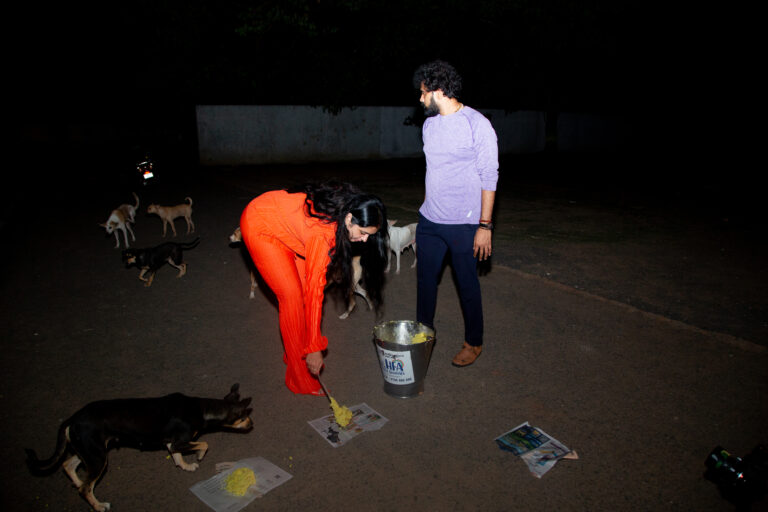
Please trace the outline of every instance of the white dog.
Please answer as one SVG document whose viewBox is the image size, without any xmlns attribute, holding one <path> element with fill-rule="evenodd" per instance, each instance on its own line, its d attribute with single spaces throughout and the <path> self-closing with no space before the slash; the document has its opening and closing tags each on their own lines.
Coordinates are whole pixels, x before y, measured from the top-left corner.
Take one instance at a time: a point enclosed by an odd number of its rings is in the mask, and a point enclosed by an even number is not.
<svg viewBox="0 0 768 512">
<path fill-rule="evenodd" d="M 115 248 L 119 248 L 119 238 L 118 229 L 123 232 L 126 248 L 130 247 L 129 246 L 127 234 L 129 231 L 134 242 L 135 240 L 135 235 L 131 227 L 131 223 L 135 223 L 135 214 L 136 210 L 139 206 L 139 199 L 137 195 L 133 193 L 136 202 L 135 206 L 128 204 L 123 204 L 111 212 L 110 216 L 106 222 L 98 225 L 106 229 L 107 234 L 114 233 L 116 240 Z"/>
<path fill-rule="evenodd" d="M 389 245 L 391 252 L 395 253 L 396 257 L 396 274 L 400 274 L 400 253 L 410 246 L 414 249 L 414 261 L 410 268 L 415 267 L 417 263 L 416 256 L 416 249 L 415 236 L 417 223 L 409 224 L 403 227 L 394 226 L 396 220 L 390 220 L 388 225 L 389 241 Z M 385 272 L 389 272 L 391 260 L 391 253 L 388 258 L 387 266 Z"/>
</svg>

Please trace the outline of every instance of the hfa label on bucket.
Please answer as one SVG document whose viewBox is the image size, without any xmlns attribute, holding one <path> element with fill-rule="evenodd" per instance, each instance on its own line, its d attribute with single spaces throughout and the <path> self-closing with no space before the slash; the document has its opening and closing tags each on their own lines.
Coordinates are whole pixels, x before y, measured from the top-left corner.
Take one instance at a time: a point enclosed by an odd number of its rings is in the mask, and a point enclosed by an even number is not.
<svg viewBox="0 0 768 512">
<path fill-rule="evenodd" d="M 415 381 L 411 357 L 411 353 L 407 351 L 403 352 L 387 350 L 377 346 L 383 375 L 386 382 L 393 384 L 410 384 Z"/>
</svg>

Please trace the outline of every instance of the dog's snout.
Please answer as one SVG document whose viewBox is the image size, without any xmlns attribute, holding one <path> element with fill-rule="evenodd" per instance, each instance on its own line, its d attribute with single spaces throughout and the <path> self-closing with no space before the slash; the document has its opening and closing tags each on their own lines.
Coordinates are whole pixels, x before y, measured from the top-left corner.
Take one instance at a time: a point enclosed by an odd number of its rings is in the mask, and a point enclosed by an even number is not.
<svg viewBox="0 0 768 512">
<path fill-rule="evenodd" d="M 249 430 L 253 428 L 253 422 L 250 417 L 244 417 L 246 418 L 241 418 L 235 421 L 231 426 L 232 428 L 240 430 Z"/>
</svg>

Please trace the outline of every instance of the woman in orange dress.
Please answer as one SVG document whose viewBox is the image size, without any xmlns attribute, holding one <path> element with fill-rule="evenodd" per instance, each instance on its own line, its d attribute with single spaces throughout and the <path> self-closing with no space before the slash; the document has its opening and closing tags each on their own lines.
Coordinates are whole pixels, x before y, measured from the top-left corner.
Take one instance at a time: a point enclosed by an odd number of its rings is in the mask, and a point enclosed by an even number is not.
<svg viewBox="0 0 768 512">
<path fill-rule="evenodd" d="M 283 340 L 287 387 L 295 393 L 324 395 L 316 376 L 324 365 L 323 351 L 327 348 L 327 338 L 321 334 L 320 328 L 326 283 L 335 283 L 349 296 L 354 286 L 352 275 L 352 243 L 364 243 L 361 259 L 365 288 L 375 309 L 379 309 L 387 254 L 386 208 L 378 197 L 364 193 L 351 184 L 332 181 L 324 183 L 303 185 L 292 189 L 266 192 L 252 200 L 242 213 L 240 224 L 243 241 L 261 276 L 275 294 L 278 301 L 280 330 Z"/>
</svg>

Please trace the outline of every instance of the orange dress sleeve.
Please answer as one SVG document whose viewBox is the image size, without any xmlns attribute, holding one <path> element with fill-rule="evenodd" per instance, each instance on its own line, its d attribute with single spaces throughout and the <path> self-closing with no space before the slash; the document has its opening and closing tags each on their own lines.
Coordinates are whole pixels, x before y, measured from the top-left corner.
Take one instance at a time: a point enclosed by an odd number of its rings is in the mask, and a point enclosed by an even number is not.
<svg viewBox="0 0 768 512">
<path fill-rule="evenodd" d="M 330 259 L 329 253 L 330 247 L 327 238 L 320 236 L 314 236 L 306 240 L 305 251 L 305 278 L 304 301 L 307 342 L 305 350 L 307 354 L 326 349 L 328 344 L 327 338 L 321 334 L 322 312 L 327 269 Z"/>
</svg>

